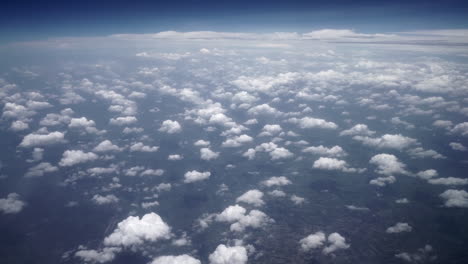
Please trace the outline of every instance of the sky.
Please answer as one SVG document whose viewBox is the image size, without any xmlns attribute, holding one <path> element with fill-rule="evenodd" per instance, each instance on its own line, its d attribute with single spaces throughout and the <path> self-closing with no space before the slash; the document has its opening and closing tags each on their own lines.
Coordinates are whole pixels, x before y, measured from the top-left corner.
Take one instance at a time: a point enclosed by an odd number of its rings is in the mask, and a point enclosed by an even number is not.
<svg viewBox="0 0 468 264">
<path fill-rule="evenodd" d="M 458 29 L 468 27 L 466 16 L 468 5 L 465 1 L 456 0 L 442 1 L 346 1 L 342 0 L 324 1 L 213 1 L 151 1 L 147 0 L 133 1 L 89 1 L 22 0 L 3 3 L 0 12 L 0 30 L 2 43 L 20 40 L 29 40 L 68 36 L 99 36 L 120 33 L 150 33 L 169 30 L 184 31 L 210 30 L 217 31 L 267 32 L 284 31 L 305 32 L 316 29 L 327 28 L 343 28 L 360 30 L 367 33 L 438 29 Z"/>
<path fill-rule="evenodd" d="M 468 55 L 467 5 L 461 1 L 230 1 L 35 1 L 12 1 L 0 6 L 0 259 L 2 263 L 134 264 L 331 264 L 468 263 Z"/>
</svg>

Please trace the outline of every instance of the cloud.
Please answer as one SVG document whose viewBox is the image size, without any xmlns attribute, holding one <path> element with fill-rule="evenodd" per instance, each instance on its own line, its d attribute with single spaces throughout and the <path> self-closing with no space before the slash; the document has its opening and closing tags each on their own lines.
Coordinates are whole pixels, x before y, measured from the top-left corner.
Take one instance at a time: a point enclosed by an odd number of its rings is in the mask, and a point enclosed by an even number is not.
<svg viewBox="0 0 468 264">
<path fill-rule="evenodd" d="M 219 152 L 215 152 L 211 150 L 208 148 L 202 148 L 201 147 L 200 152 L 201 159 L 209 161 L 209 160 L 216 159 L 219 157 Z"/>
<path fill-rule="evenodd" d="M 314 146 L 308 147 L 302 150 L 302 152 L 310 153 L 314 154 L 327 156 L 332 157 L 343 157 L 347 155 L 347 153 L 339 146 L 333 146 L 332 148 L 328 148 L 321 145 L 319 146 Z"/>
<path fill-rule="evenodd" d="M 409 172 L 405 170 L 406 165 L 400 162 L 397 157 L 391 154 L 387 154 L 383 153 L 382 154 L 378 154 L 374 156 L 370 159 L 370 163 L 376 165 L 377 167 L 376 172 L 380 174 L 387 175 L 389 176 L 395 174 L 404 174 L 408 176 Z"/>
<path fill-rule="evenodd" d="M 245 134 L 242 135 L 226 139 L 222 144 L 222 147 L 239 147 L 247 143 L 249 143 L 253 141 L 253 138 Z"/>
<path fill-rule="evenodd" d="M 37 165 L 29 169 L 25 175 L 25 177 L 29 178 L 30 177 L 40 177 L 47 173 L 58 171 L 58 167 L 54 166 L 47 162 L 42 162 Z"/>
<path fill-rule="evenodd" d="M 97 194 L 93 196 L 92 200 L 95 204 L 100 205 L 115 203 L 119 202 L 119 200 L 116 196 L 111 194 L 104 196 L 102 196 L 98 194 Z"/>
<path fill-rule="evenodd" d="M 277 134 L 281 132 L 282 130 L 281 126 L 276 124 L 270 125 L 272 124 L 267 124 L 262 128 L 262 132 L 258 135 L 261 136 L 272 136 Z"/>
<path fill-rule="evenodd" d="M 367 125 L 363 124 L 358 124 L 347 130 L 344 130 L 340 132 L 340 136 L 357 136 L 355 135 L 364 136 L 371 136 L 376 133 L 375 132 L 375 131 L 370 130 Z"/>
<path fill-rule="evenodd" d="M 80 258 L 85 262 L 103 263 L 111 261 L 115 258 L 115 254 L 121 251 L 121 249 L 120 248 L 112 247 L 106 247 L 99 251 L 95 250 L 93 250 L 81 249 L 76 252 L 75 253 L 75 257 L 79 257 Z"/>
<path fill-rule="evenodd" d="M 139 120 L 134 116 L 127 116 L 123 117 L 111 118 L 109 122 L 110 124 L 120 126 L 128 125 L 136 123 Z"/>
<path fill-rule="evenodd" d="M 137 142 L 130 146 L 130 151 L 133 152 L 154 152 L 158 151 L 159 147 L 155 146 L 149 146 L 145 145 L 141 142 Z"/>
<path fill-rule="evenodd" d="M 308 236 L 304 238 L 299 241 L 301 248 L 304 251 L 308 251 L 312 249 L 321 248 L 324 244 L 326 242 L 326 238 L 324 233 L 322 232 L 316 232 L 316 233 L 308 235 Z"/>
<path fill-rule="evenodd" d="M 29 129 L 29 124 L 22 121 L 18 120 L 13 122 L 12 123 L 10 127 L 11 130 L 16 132 L 21 131 L 28 129 Z"/>
<path fill-rule="evenodd" d="M 20 196 L 16 193 L 11 193 L 7 195 L 7 198 L 1 198 L 0 201 L 0 211 L 5 214 L 15 214 L 20 212 L 26 205 L 25 201 L 20 200 Z"/>
<path fill-rule="evenodd" d="M 104 140 L 96 146 L 93 150 L 93 151 L 98 152 L 108 152 L 117 151 L 121 151 L 121 147 L 120 149 L 117 145 L 115 145 L 109 140 Z"/>
<path fill-rule="evenodd" d="M 350 247 L 350 245 L 348 244 L 346 244 L 346 239 L 338 233 L 337 234 L 336 232 L 329 235 L 327 240 L 328 240 L 329 245 L 323 249 L 323 253 L 325 254 L 329 254 L 337 250 L 342 249 L 346 249 Z"/>
<path fill-rule="evenodd" d="M 161 132 L 165 132 L 169 134 L 179 133 L 182 130 L 180 124 L 176 121 L 168 120 L 164 120 L 159 130 Z"/>
<path fill-rule="evenodd" d="M 373 185 L 377 185 L 378 186 L 383 187 L 389 184 L 394 184 L 392 183 L 396 182 L 396 178 L 394 176 L 390 175 L 391 176 L 384 177 L 380 177 L 373 179 L 369 181 L 369 184 Z"/>
<path fill-rule="evenodd" d="M 264 201 L 262 200 L 264 193 L 256 189 L 253 190 L 250 190 L 246 192 L 240 196 L 236 199 L 236 202 L 242 202 L 253 205 L 258 207 L 264 205 Z"/>
<path fill-rule="evenodd" d="M 445 206 L 448 207 L 455 207 L 468 208 L 468 193 L 464 190 L 460 190 L 450 189 L 445 191 L 439 196 L 446 200 L 445 201 Z"/>
<path fill-rule="evenodd" d="M 163 256 L 155 258 L 150 264 L 201 264 L 200 260 L 197 259 L 185 254 L 181 255 L 175 256 Z"/>
<path fill-rule="evenodd" d="M 293 123 L 298 124 L 299 127 L 303 129 L 315 128 L 330 129 L 337 129 L 338 127 L 335 123 L 331 122 L 329 122 L 323 119 L 307 117 L 304 117 L 300 119 L 295 118 L 291 118 L 290 117 L 289 122 Z"/>
<path fill-rule="evenodd" d="M 238 246 L 228 247 L 223 244 L 219 244 L 213 253 L 209 255 L 209 258 L 210 264 L 246 264 L 248 260 L 248 257 L 246 248 L 242 246 Z"/>
<path fill-rule="evenodd" d="M 243 232 L 247 228 L 259 228 L 263 227 L 268 224 L 274 222 L 274 221 L 261 211 L 257 210 L 252 210 L 246 215 L 247 210 L 243 207 L 238 205 L 228 207 L 219 214 L 215 215 L 215 219 L 220 222 L 226 222 L 231 223 L 230 230 L 234 232 Z"/>
<path fill-rule="evenodd" d="M 451 131 L 453 133 L 455 133 L 460 134 L 464 136 L 468 136 L 468 122 L 464 122 L 456 125 Z"/>
<path fill-rule="evenodd" d="M 434 150 L 426 150 L 421 147 L 417 147 L 417 148 L 410 149 L 408 150 L 408 154 L 413 158 L 425 158 L 440 159 L 444 159 L 447 158 L 443 155 L 439 153 Z"/>
<path fill-rule="evenodd" d="M 455 142 L 451 142 L 449 145 L 453 150 L 462 151 L 467 151 L 468 149 L 468 148 L 463 145 L 463 144 Z"/>
<path fill-rule="evenodd" d="M 406 232 L 410 232 L 412 231 L 412 227 L 408 224 L 406 223 L 398 222 L 393 226 L 389 227 L 386 229 L 386 233 L 397 233 Z"/>
<path fill-rule="evenodd" d="M 152 212 L 144 215 L 141 219 L 137 216 L 130 216 L 117 224 L 117 228 L 108 236 L 104 240 L 104 244 L 107 246 L 118 246 L 129 247 L 141 245 L 145 242 L 154 242 L 159 240 L 168 239 L 171 237 L 171 229 L 161 218 L 158 214 Z"/>
<path fill-rule="evenodd" d="M 72 166 L 81 163 L 83 163 L 91 161 L 98 159 L 98 155 L 92 152 L 84 152 L 81 150 L 66 150 L 63 154 L 62 158 L 59 163 L 59 165 L 63 167 L 68 166 Z"/>
<path fill-rule="evenodd" d="M 46 134 L 38 134 L 32 133 L 25 136 L 19 146 L 22 147 L 28 147 L 45 146 L 59 143 L 63 143 L 65 142 L 64 138 L 64 134 L 61 132 L 56 131 Z"/>
<path fill-rule="evenodd" d="M 333 158 L 321 157 L 313 163 L 313 168 L 325 170 L 337 170 L 345 172 L 357 172 L 361 170 L 359 170 L 354 168 L 350 168 L 347 163 L 346 161 Z"/>
<path fill-rule="evenodd" d="M 200 171 L 192 170 L 194 171 L 189 171 L 185 173 L 184 178 L 185 176 L 184 182 L 186 183 L 190 183 L 205 180 L 209 178 L 211 176 L 211 172 L 198 172 Z"/>
<path fill-rule="evenodd" d="M 275 108 L 265 103 L 265 104 L 258 105 L 251 108 L 247 111 L 248 114 L 257 116 L 260 115 L 279 115 L 282 113 Z"/>
<path fill-rule="evenodd" d="M 468 179 L 464 178 L 448 177 L 446 178 L 442 178 L 430 179 L 429 178 L 428 183 L 436 185 L 467 185 L 468 183 Z"/>
<path fill-rule="evenodd" d="M 277 177 L 276 176 L 272 177 L 267 180 L 261 182 L 262 184 L 268 187 L 277 186 L 283 186 L 291 184 L 291 181 L 287 178 L 285 176 L 281 176 Z"/>
<path fill-rule="evenodd" d="M 268 194 L 274 197 L 285 197 L 286 195 L 286 193 L 280 190 L 275 190 L 268 192 Z"/>
<path fill-rule="evenodd" d="M 419 248 L 415 253 L 410 253 L 404 252 L 396 254 L 395 257 L 403 260 L 409 263 L 427 263 L 435 261 L 438 257 L 434 255 L 431 255 L 433 250 L 432 246 L 426 244 L 423 248 Z"/>
<path fill-rule="evenodd" d="M 305 198 L 297 196 L 298 195 L 292 195 L 290 199 L 295 205 L 299 205 L 305 203 Z"/>
<path fill-rule="evenodd" d="M 202 147 L 206 147 L 210 145 L 210 142 L 209 141 L 201 140 L 202 139 L 198 140 L 194 143 L 194 146 Z"/>
<path fill-rule="evenodd" d="M 244 153 L 244 156 L 249 157 L 249 159 L 254 157 L 256 152 L 260 151 L 269 153 L 270 156 L 272 160 L 285 159 L 291 158 L 295 155 L 285 148 L 281 147 L 280 147 L 276 144 L 272 142 L 268 142 L 270 143 L 263 143 L 255 148 L 255 152 L 251 152 L 249 148 L 250 153 Z"/>
<path fill-rule="evenodd" d="M 387 148 L 401 150 L 410 146 L 418 142 L 417 141 L 417 140 L 412 138 L 406 137 L 399 134 L 395 135 L 390 134 L 386 134 L 382 136 L 377 138 L 373 138 L 360 136 L 354 136 L 353 139 L 359 141 L 360 141 L 365 145 L 374 147 L 379 148 Z"/>
<path fill-rule="evenodd" d="M 164 170 L 160 169 L 147 169 L 143 171 L 140 174 L 140 176 L 162 176 L 164 174 Z"/>
<path fill-rule="evenodd" d="M 350 245 L 346 243 L 346 239 L 338 233 L 335 232 L 331 234 L 326 238 L 323 232 L 319 231 L 304 238 L 299 241 L 302 251 L 309 251 L 313 249 L 317 249 L 324 246 L 326 241 L 328 245 L 324 248 L 323 248 L 322 253 L 326 255 L 340 249 L 346 249 L 350 247 Z"/>
<path fill-rule="evenodd" d="M 178 154 L 173 154 L 168 156 L 168 160 L 174 161 L 178 160 L 182 160 L 183 158 L 183 156 Z"/>
</svg>

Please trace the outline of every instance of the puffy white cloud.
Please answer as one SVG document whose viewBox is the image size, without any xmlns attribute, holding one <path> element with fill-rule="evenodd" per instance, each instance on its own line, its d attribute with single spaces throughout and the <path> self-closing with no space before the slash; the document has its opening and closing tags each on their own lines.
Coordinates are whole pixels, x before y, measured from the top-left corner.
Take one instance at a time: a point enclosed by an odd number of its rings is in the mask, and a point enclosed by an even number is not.
<svg viewBox="0 0 468 264">
<path fill-rule="evenodd" d="M 54 172 L 58 170 L 59 169 L 55 166 L 54 166 L 47 162 L 42 162 L 37 165 L 29 169 L 25 175 L 25 177 L 40 177 L 44 175 L 46 173 Z"/>
<path fill-rule="evenodd" d="M 115 258 L 116 253 L 120 252 L 121 250 L 120 248 L 112 247 L 106 247 L 99 251 L 95 250 L 81 249 L 76 252 L 75 253 L 75 257 L 77 257 L 81 258 L 84 262 L 103 263 L 111 261 Z"/>
<path fill-rule="evenodd" d="M 282 147 L 278 147 L 269 152 L 269 156 L 270 155 L 272 160 L 284 159 L 291 158 L 295 155 L 288 150 L 288 149 Z"/>
<path fill-rule="evenodd" d="M 460 134 L 464 136 L 468 136 L 468 122 L 464 122 L 456 125 L 451 131 L 452 133 L 456 133 Z"/>
<path fill-rule="evenodd" d="M 286 195 L 286 193 L 280 190 L 272 190 L 274 191 L 270 191 L 268 194 L 274 197 L 285 197 Z"/>
<path fill-rule="evenodd" d="M 20 196 L 16 193 L 11 193 L 7 195 L 7 198 L 1 198 L 0 201 L 0 212 L 2 212 L 5 214 L 12 214 L 19 213 L 26 205 L 26 203 L 21 200 L 20 201 Z"/>
<path fill-rule="evenodd" d="M 433 250 L 432 246 L 426 244 L 423 248 L 419 248 L 415 253 L 410 253 L 404 252 L 396 254 L 395 253 L 395 257 L 403 260 L 409 263 L 425 263 L 432 262 L 437 259 L 437 255 L 431 255 L 431 254 Z"/>
<path fill-rule="evenodd" d="M 178 160 L 182 160 L 183 158 L 183 156 L 178 154 L 173 154 L 168 156 L 168 160 L 174 161 Z"/>
<path fill-rule="evenodd" d="M 408 154 L 413 158 L 425 158 L 440 159 L 444 159 L 447 158 L 443 155 L 439 153 L 434 150 L 426 150 L 421 147 L 417 147 L 417 148 L 410 149 L 408 150 Z"/>
<path fill-rule="evenodd" d="M 18 120 L 13 122 L 12 123 L 10 127 L 11 130 L 14 131 L 22 131 L 28 129 L 29 127 L 28 123 L 23 122 L 23 121 Z"/>
<path fill-rule="evenodd" d="M 371 136 L 376 133 L 375 132 L 375 131 L 370 130 L 367 125 L 363 124 L 357 124 L 351 128 L 340 132 L 340 136 L 357 136 L 355 135 L 364 136 Z"/>
<path fill-rule="evenodd" d="M 394 184 L 392 183 L 396 182 L 396 178 L 393 176 L 388 176 L 386 177 L 380 177 L 373 179 L 369 181 L 369 184 L 374 185 L 380 186 L 381 187 L 385 186 L 389 184 Z"/>
<path fill-rule="evenodd" d="M 109 140 L 104 140 L 96 146 L 93 150 L 93 151 L 98 152 L 106 152 L 117 151 L 121 151 L 121 147 L 120 149 L 117 145 L 115 145 Z"/>
<path fill-rule="evenodd" d="M 321 157 L 313 163 L 313 168 L 325 170 L 339 170 L 345 172 L 358 172 L 358 170 L 354 168 L 350 168 L 347 163 L 346 161 L 333 158 Z"/>
<path fill-rule="evenodd" d="M 263 143 L 256 147 L 254 152 L 246 153 L 244 153 L 244 156 L 249 157 L 249 159 L 254 157 L 256 151 L 268 152 L 272 160 L 283 159 L 291 158 L 295 155 L 285 148 L 279 146 L 272 142 L 268 142 L 270 143 Z"/>
<path fill-rule="evenodd" d="M 468 183 L 468 179 L 464 178 L 448 177 L 444 178 L 429 179 L 428 181 L 430 184 L 441 185 L 467 185 Z"/>
<path fill-rule="evenodd" d="M 200 139 L 201 140 L 197 140 L 194 144 L 195 146 L 202 147 L 206 147 L 210 145 L 210 143 L 211 142 L 207 141 Z"/>
<path fill-rule="evenodd" d="M 140 245 L 147 241 L 152 242 L 164 239 L 169 239 L 171 236 L 171 229 L 161 218 L 158 214 L 152 212 L 144 215 L 141 219 L 137 216 L 130 216 L 119 223 L 116 229 L 108 236 L 104 240 L 104 244 L 107 246 L 119 246 L 128 247 Z"/>
<path fill-rule="evenodd" d="M 92 152 L 84 152 L 81 150 L 66 150 L 63 154 L 61 159 L 59 163 L 60 166 L 72 166 L 81 163 L 83 163 L 91 161 L 98 159 L 98 155 Z"/>
<path fill-rule="evenodd" d="M 302 250 L 307 251 L 320 248 L 324 246 L 326 241 L 328 245 L 322 250 L 323 254 L 327 255 L 337 250 L 342 249 L 346 249 L 350 247 L 350 245 L 346 243 L 346 239 L 338 233 L 333 233 L 328 236 L 326 240 L 324 232 L 319 231 L 304 238 L 299 241 Z"/>
<path fill-rule="evenodd" d="M 438 176 L 438 172 L 436 170 L 432 169 L 428 169 L 428 170 L 418 172 L 417 174 L 416 172 L 416 176 L 422 179 L 428 180 L 434 177 L 436 177 Z"/>
<path fill-rule="evenodd" d="M 388 233 L 397 233 L 406 232 L 410 232 L 412 231 L 412 227 L 407 223 L 398 222 L 393 226 L 387 228 L 386 231 Z"/>
<path fill-rule="evenodd" d="M 181 255 L 175 256 L 163 256 L 155 258 L 150 264 L 201 264 L 200 260 L 197 259 L 185 254 Z"/>
<path fill-rule="evenodd" d="M 201 148 L 200 151 L 200 155 L 201 159 L 209 161 L 209 160 L 216 159 L 219 157 L 219 152 L 215 152 L 208 148 Z"/>
<path fill-rule="evenodd" d="M 253 141 L 253 138 L 245 134 L 241 135 L 226 139 L 222 144 L 222 147 L 239 147 L 245 144 Z"/>
<path fill-rule="evenodd" d="M 162 176 L 164 174 L 164 170 L 160 169 L 147 169 L 143 171 L 140 174 L 140 176 Z"/>
<path fill-rule="evenodd" d="M 312 128 L 333 129 L 337 129 L 338 127 L 335 123 L 326 121 L 327 120 L 316 118 L 308 117 L 304 117 L 300 119 L 294 118 L 289 119 L 289 121 L 293 123 L 298 124 L 299 127 L 305 129 Z"/>
<path fill-rule="evenodd" d="M 45 146 L 59 143 L 63 143 L 65 142 L 64 138 L 64 134 L 61 132 L 56 131 L 46 134 L 38 134 L 32 133 L 25 136 L 19 146 L 22 147 L 28 147 Z"/>
<path fill-rule="evenodd" d="M 267 180 L 261 182 L 262 184 L 268 187 L 275 186 L 283 186 L 291 184 L 291 181 L 287 178 L 284 176 L 278 176 L 280 177 L 275 176 L 273 177 L 272 177 Z"/>
<path fill-rule="evenodd" d="M 468 148 L 463 145 L 463 144 L 455 142 L 452 142 L 449 144 L 450 146 L 453 150 L 462 151 L 467 151 L 468 149 Z"/>
<path fill-rule="evenodd" d="M 448 120 L 438 120 L 434 121 L 432 125 L 436 127 L 438 127 L 448 129 L 452 127 L 453 125 L 452 121 Z"/>
<path fill-rule="evenodd" d="M 95 204 L 100 205 L 115 203 L 119 202 L 119 200 L 116 196 L 111 194 L 103 196 L 97 194 L 92 197 L 92 200 Z"/>
<path fill-rule="evenodd" d="M 319 146 L 314 146 L 308 147 L 302 150 L 303 152 L 332 157 L 343 157 L 347 155 L 347 153 L 339 146 L 334 146 L 330 148 L 325 147 L 321 145 Z"/>
<path fill-rule="evenodd" d="M 298 195 L 292 195 L 290 199 L 294 204 L 299 205 L 305 203 L 305 198 L 297 196 Z"/>
<path fill-rule="evenodd" d="M 127 116 L 123 117 L 111 118 L 109 122 L 110 124 L 120 126 L 128 125 L 136 123 L 139 120 L 134 116 Z"/>
<path fill-rule="evenodd" d="M 382 136 L 377 138 L 372 138 L 365 136 L 366 137 L 360 136 L 354 136 L 353 139 L 360 141 L 365 145 L 366 145 L 378 148 L 385 148 L 396 149 L 401 150 L 410 146 L 418 142 L 417 141 L 417 140 L 412 138 L 406 137 L 399 134 L 395 135 L 390 134 L 386 134 Z"/>
<path fill-rule="evenodd" d="M 93 127 L 96 125 L 94 121 L 93 120 L 89 120 L 85 117 L 80 117 L 82 118 L 72 118 L 68 126 L 70 128 L 80 128 Z"/>
<path fill-rule="evenodd" d="M 68 108 L 61 110 L 60 114 L 52 113 L 47 114 L 40 122 L 39 124 L 42 126 L 56 126 L 62 124 L 66 124 L 70 122 L 71 118 L 70 116 L 74 113 L 72 109 Z"/>
<path fill-rule="evenodd" d="M 254 78 L 254 77 L 241 76 L 237 79 L 232 82 L 236 86 L 243 90 L 255 92 L 266 92 L 270 91 L 274 87 L 284 85 L 295 81 L 301 76 L 297 73 L 291 72 L 287 72 L 285 73 L 281 73 L 276 76 L 262 76 Z"/>
<path fill-rule="evenodd" d="M 283 114 L 275 108 L 267 104 L 262 104 L 253 107 L 248 110 L 247 113 L 251 115 L 278 115 Z"/>
<path fill-rule="evenodd" d="M 238 246 L 228 247 L 223 244 L 219 244 L 213 253 L 209 255 L 209 258 L 210 264 L 246 264 L 248 260 L 248 257 L 246 248 L 242 246 Z"/>
<path fill-rule="evenodd" d="M 256 189 L 254 189 L 246 192 L 240 196 L 236 199 L 236 202 L 242 202 L 250 204 L 258 207 L 264 205 L 264 201 L 262 200 L 264 193 Z"/>
<path fill-rule="evenodd" d="M 346 208 L 353 211 L 369 211 L 369 208 L 365 207 L 361 207 L 353 205 L 346 205 Z"/>
<path fill-rule="evenodd" d="M 192 170 L 194 171 L 189 171 L 185 173 L 184 178 L 185 176 L 184 182 L 186 183 L 190 183 L 205 180 L 209 178 L 211 176 L 211 172 L 198 172 L 200 171 Z"/>
<path fill-rule="evenodd" d="M 256 150 L 252 148 L 249 148 L 247 151 L 242 154 L 242 156 L 248 158 L 249 160 L 253 160 L 255 158 L 256 154 Z"/>
<path fill-rule="evenodd" d="M 247 210 L 243 207 L 238 205 L 233 205 L 235 206 L 230 206 L 224 209 L 220 214 L 216 215 L 216 217 L 217 221 L 228 222 L 232 222 L 237 221 L 242 218 L 245 214 Z"/>
<path fill-rule="evenodd" d="M 282 130 L 281 126 L 277 124 L 267 124 L 262 128 L 262 132 L 258 135 L 261 136 L 272 136 L 277 134 L 281 132 Z"/>
<path fill-rule="evenodd" d="M 387 154 L 383 153 L 382 154 L 378 154 L 372 157 L 370 161 L 370 163 L 376 165 L 377 167 L 376 172 L 380 174 L 389 175 L 389 176 L 395 174 L 409 174 L 405 169 L 406 165 L 400 162 L 397 157 L 391 154 Z"/>
<path fill-rule="evenodd" d="M 164 120 L 159 130 L 161 132 L 165 132 L 171 134 L 177 133 L 181 132 L 182 129 L 180 124 L 176 121 L 168 120 Z"/>
<path fill-rule="evenodd" d="M 130 146 L 130 151 L 133 152 L 154 152 L 158 151 L 159 147 L 155 146 L 149 146 L 145 145 L 141 142 L 137 142 Z"/>
<path fill-rule="evenodd" d="M 258 210 L 252 210 L 246 215 L 247 210 L 241 206 L 237 205 L 228 207 L 219 214 L 214 217 L 218 221 L 231 223 L 230 230 L 234 232 L 243 232 L 247 228 L 260 228 L 274 221 L 270 218 L 264 213 Z"/>
<path fill-rule="evenodd" d="M 445 206 L 448 207 L 457 207 L 468 208 L 468 193 L 464 190 L 460 190 L 450 189 L 445 191 L 439 196 L 446 200 L 445 201 Z"/>
<path fill-rule="evenodd" d="M 328 246 L 323 249 L 323 253 L 325 254 L 329 254 L 337 250 L 342 249 L 346 249 L 350 247 L 350 245 L 348 244 L 346 244 L 346 239 L 338 233 L 335 232 L 335 233 L 330 234 L 327 239 L 329 244 Z"/>
<path fill-rule="evenodd" d="M 304 251 L 308 251 L 312 249 L 321 248 L 324 244 L 326 242 L 326 238 L 324 233 L 322 232 L 316 232 L 316 233 L 308 235 L 308 236 L 304 238 L 299 241 L 301 248 Z"/>
</svg>

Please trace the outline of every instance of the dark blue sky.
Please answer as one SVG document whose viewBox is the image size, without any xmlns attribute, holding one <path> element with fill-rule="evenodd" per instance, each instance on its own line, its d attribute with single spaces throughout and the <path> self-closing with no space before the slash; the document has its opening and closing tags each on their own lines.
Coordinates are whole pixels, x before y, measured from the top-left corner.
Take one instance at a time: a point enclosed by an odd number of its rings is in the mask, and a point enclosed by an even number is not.
<svg viewBox="0 0 468 264">
<path fill-rule="evenodd" d="M 358 0 L 348 1 L 344 0 L 270 1 L 263 0 L 257 1 L 240 0 L 232 1 L 199 0 L 185 1 L 154 1 L 146 0 L 134 1 L 112 0 L 85 0 L 75 1 L 53 0 L 9 0 L 0 7 L 0 30 L 2 41 L 26 40 L 60 36 L 89 36 L 119 33 L 147 33 L 168 30 L 188 31 L 202 30 L 258 32 L 289 31 L 307 32 L 311 30 L 325 28 L 349 28 L 368 33 L 428 29 L 468 28 L 468 1 L 453 0 L 437 1 L 380 1 Z"/>
</svg>

